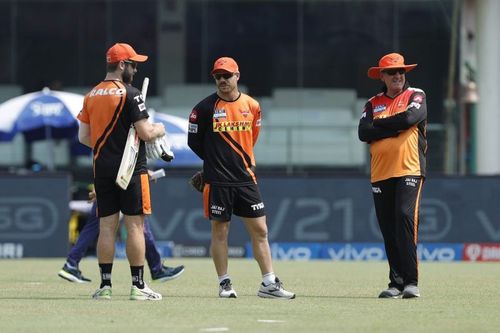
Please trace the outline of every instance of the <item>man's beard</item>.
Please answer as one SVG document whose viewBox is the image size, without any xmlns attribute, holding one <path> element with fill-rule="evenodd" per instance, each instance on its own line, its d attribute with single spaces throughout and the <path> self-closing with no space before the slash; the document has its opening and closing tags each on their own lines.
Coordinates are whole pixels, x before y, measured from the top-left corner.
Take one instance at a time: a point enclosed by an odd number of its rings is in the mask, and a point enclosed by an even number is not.
<svg viewBox="0 0 500 333">
<path fill-rule="evenodd" d="M 123 82 L 127 84 L 131 84 L 133 79 L 133 75 L 130 72 L 124 71 L 122 75 Z"/>
</svg>

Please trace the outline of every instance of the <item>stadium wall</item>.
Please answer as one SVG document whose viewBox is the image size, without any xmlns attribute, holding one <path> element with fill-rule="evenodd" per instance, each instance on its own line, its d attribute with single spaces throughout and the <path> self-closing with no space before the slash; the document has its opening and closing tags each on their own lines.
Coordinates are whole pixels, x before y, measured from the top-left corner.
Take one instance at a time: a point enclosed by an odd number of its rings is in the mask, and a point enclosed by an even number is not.
<svg viewBox="0 0 500 333">
<path fill-rule="evenodd" d="M 270 178 L 260 178 L 260 185 L 268 214 L 269 236 L 273 258 L 285 260 L 306 260 L 315 259 L 338 260 L 385 260 L 385 253 L 372 202 L 371 185 L 366 177 Z M 418 254 L 421 261 L 500 261 L 500 225 L 497 219 L 499 208 L 493 196 L 500 188 L 500 177 L 443 177 L 427 179 L 424 189 L 421 211 Z M 201 206 L 201 196 L 193 191 L 184 180 L 170 179 L 152 187 L 154 212 L 150 222 L 158 240 L 171 240 L 160 245 L 165 256 L 209 256 L 210 226 L 204 218 Z M 242 222 L 235 218 L 230 235 L 230 255 L 236 257 L 252 257 L 251 248 Z M 158 202 L 167 203 L 154 205 Z"/>
<path fill-rule="evenodd" d="M 269 236 L 274 257 L 281 259 L 382 260 L 382 238 L 378 228 L 373 206 L 370 183 L 367 177 L 296 177 L 291 178 L 283 177 L 261 177 L 259 181 L 268 216 Z M 488 261 L 500 259 L 500 223 L 498 219 L 500 208 L 495 198 L 500 189 L 500 177 L 431 177 L 425 182 L 421 211 L 419 239 L 421 245 L 419 252 L 423 260 L 465 260 Z M 72 178 L 66 174 L 40 174 L 36 176 L 21 176 L 6 174 L 0 176 L 0 257 L 62 257 L 67 254 L 70 186 Z M 210 225 L 203 215 L 201 195 L 190 187 L 186 178 L 167 174 L 167 178 L 152 185 L 153 214 L 149 221 L 163 256 L 209 256 Z M 234 218 L 229 238 L 230 256 L 241 257 L 250 256 L 247 232 L 239 218 Z"/>
<path fill-rule="evenodd" d="M 0 258 L 43 257 L 61 257 L 67 255 L 68 233 L 68 222 L 70 214 L 68 203 L 70 199 L 71 176 L 67 173 L 43 173 L 34 175 L 24 175 L 0 174 Z"/>
<path fill-rule="evenodd" d="M 381 242 L 382 238 L 378 228 L 374 210 L 370 184 L 368 177 L 303 177 L 297 176 L 292 178 L 268 177 L 261 177 L 259 183 L 266 208 L 269 228 L 269 238 L 271 242 L 315 242 L 319 243 L 336 242 Z M 438 243 L 464 243 L 478 242 L 483 243 L 500 242 L 500 208 L 495 198 L 500 189 L 500 177 L 432 177 L 427 179 L 424 186 L 419 227 L 419 238 L 421 242 Z M 171 178 L 151 186 L 153 201 L 153 214 L 150 220 L 151 226 L 158 240 L 173 240 L 177 243 L 188 244 L 208 244 L 210 240 L 210 225 L 203 216 L 202 201 L 201 195 L 192 189 L 185 178 Z M 231 227 L 230 240 L 232 244 L 244 245 L 247 240 L 247 234 L 242 223 L 236 217 Z"/>
</svg>

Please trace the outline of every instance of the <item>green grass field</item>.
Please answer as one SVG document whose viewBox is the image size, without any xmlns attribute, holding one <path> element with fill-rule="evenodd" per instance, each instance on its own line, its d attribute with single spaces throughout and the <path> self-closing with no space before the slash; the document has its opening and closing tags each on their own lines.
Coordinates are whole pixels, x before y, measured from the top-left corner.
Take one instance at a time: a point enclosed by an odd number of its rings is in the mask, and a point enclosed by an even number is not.
<svg viewBox="0 0 500 333">
<path fill-rule="evenodd" d="M 179 279 L 161 284 L 149 283 L 153 290 L 163 293 L 164 299 L 158 302 L 136 302 L 128 300 L 130 284 L 129 268 L 126 261 L 120 260 L 115 263 L 113 273 L 113 301 L 94 301 L 89 297 L 98 286 L 98 272 L 96 259 L 83 259 L 80 269 L 94 281 L 89 284 L 74 284 L 58 278 L 57 273 L 65 261 L 61 259 L 0 260 L 0 332 L 7 332 L 268 332 L 498 332 L 500 328 L 500 264 L 475 263 L 420 263 L 420 285 L 422 297 L 418 299 L 377 299 L 377 294 L 386 286 L 387 266 L 386 262 L 335 262 L 321 261 L 301 262 L 275 261 L 275 270 L 288 288 L 298 293 L 295 300 L 279 300 L 261 299 L 256 296 L 260 277 L 256 262 L 244 259 L 230 259 L 230 270 L 234 287 L 240 296 L 236 299 L 218 299 L 217 281 L 211 259 L 177 259 L 168 261 L 169 265 L 186 264 L 186 271 Z"/>
</svg>

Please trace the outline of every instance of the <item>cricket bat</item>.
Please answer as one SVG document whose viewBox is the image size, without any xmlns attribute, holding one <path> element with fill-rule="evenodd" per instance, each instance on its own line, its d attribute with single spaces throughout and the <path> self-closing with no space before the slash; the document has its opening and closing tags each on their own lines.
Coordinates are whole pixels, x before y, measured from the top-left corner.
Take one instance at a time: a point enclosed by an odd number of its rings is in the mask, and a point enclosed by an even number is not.
<svg viewBox="0 0 500 333">
<path fill-rule="evenodd" d="M 130 182 L 132 176 L 134 172 L 140 146 L 140 140 L 133 125 L 131 125 L 128 133 L 124 151 L 122 157 L 118 173 L 115 182 L 118 186 L 124 190 L 126 190 Z M 141 91 L 143 98 L 145 103 L 149 82 L 149 78 L 145 77 L 143 82 Z"/>
</svg>

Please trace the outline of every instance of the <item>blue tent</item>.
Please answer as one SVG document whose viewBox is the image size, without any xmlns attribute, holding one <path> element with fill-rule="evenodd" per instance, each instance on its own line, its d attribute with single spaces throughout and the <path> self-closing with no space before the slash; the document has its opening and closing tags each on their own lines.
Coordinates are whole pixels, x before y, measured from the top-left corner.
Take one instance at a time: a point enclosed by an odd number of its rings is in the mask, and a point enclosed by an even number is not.
<svg viewBox="0 0 500 333">
<path fill-rule="evenodd" d="M 74 137 L 77 133 L 78 127 L 78 122 L 76 118 L 83 105 L 83 96 L 76 94 L 51 90 L 45 88 L 41 91 L 27 94 L 13 98 L 5 102 L 0 105 L 0 141 L 10 141 L 18 133 L 23 133 L 26 141 L 31 142 L 36 140 L 70 138 Z"/>
<path fill-rule="evenodd" d="M 156 167 L 164 167 L 169 166 L 173 167 L 180 166 L 201 166 L 202 160 L 191 150 L 187 144 L 188 126 L 188 120 L 175 116 L 160 113 L 152 111 L 147 111 L 151 114 L 153 122 L 159 122 L 163 123 L 166 129 L 169 140 L 171 142 L 172 150 L 176 158 L 171 162 L 167 163 L 160 160 L 152 162 Z"/>
</svg>

